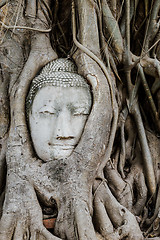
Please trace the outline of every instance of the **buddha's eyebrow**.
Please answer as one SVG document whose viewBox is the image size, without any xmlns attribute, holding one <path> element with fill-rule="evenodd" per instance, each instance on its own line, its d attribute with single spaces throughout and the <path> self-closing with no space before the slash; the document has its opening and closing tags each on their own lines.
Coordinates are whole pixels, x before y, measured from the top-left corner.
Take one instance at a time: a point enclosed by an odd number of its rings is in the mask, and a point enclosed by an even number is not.
<svg viewBox="0 0 160 240">
<path fill-rule="evenodd" d="M 89 108 L 85 105 L 81 105 L 83 104 L 80 105 L 80 104 L 75 105 L 77 104 L 68 104 L 67 106 L 68 108 L 77 109 L 86 109 Z"/>
<path fill-rule="evenodd" d="M 48 96 L 47 96 L 43 99 L 42 104 L 45 104 L 52 103 L 54 100 Z"/>
<path fill-rule="evenodd" d="M 67 105 L 68 107 L 77 108 L 75 109 L 79 108 L 83 108 L 88 109 L 89 105 L 90 104 L 86 104 L 86 102 L 82 102 L 80 103 L 70 103 Z"/>
<path fill-rule="evenodd" d="M 89 104 L 87 107 L 85 103 L 85 105 L 81 105 L 77 104 L 78 105 L 72 104 L 68 104 L 67 108 L 68 107 L 70 109 L 72 109 L 72 111 L 82 112 L 85 113 L 89 113 L 89 108 L 90 110 Z"/>
<path fill-rule="evenodd" d="M 88 110 L 88 107 L 86 106 L 73 106 L 75 110 Z"/>
</svg>

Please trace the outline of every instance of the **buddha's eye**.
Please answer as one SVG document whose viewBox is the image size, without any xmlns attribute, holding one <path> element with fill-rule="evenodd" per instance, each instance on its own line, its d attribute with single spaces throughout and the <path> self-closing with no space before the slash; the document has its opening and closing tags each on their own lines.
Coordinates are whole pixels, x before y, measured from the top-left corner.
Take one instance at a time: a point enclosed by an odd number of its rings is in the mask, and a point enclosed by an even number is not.
<svg viewBox="0 0 160 240">
<path fill-rule="evenodd" d="M 87 116 L 90 114 L 81 112 L 76 112 L 72 115 L 75 116 L 84 116 L 82 115 Z"/>
<path fill-rule="evenodd" d="M 55 115 L 57 113 L 54 111 L 50 111 L 46 110 L 44 111 L 39 111 L 39 113 L 40 115 L 49 116 Z"/>
<path fill-rule="evenodd" d="M 89 114 L 87 110 L 88 109 L 81 108 L 77 108 L 79 109 L 74 109 L 72 112 L 73 116 L 88 116 Z"/>
<path fill-rule="evenodd" d="M 46 116 L 50 117 L 54 115 L 57 115 L 59 111 L 60 110 L 52 106 L 50 106 L 44 105 L 46 106 L 42 106 L 38 111 L 38 114 L 43 117 L 48 117 Z"/>
</svg>

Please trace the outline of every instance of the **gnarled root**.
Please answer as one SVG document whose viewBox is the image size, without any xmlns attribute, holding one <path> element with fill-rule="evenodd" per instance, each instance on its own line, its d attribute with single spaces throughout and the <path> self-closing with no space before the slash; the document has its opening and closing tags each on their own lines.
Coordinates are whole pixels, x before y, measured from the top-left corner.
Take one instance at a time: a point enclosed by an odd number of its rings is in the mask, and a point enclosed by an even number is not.
<svg viewBox="0 0 160 240">
<path fill-rule="evenodd" d="M 80 196 L 79 199 L 74 199 L 70 196 L 66 199 L 65 203 L 63 200 L 63 205 L 61 205 L 56 222 L 55 229 L 55 233 L 63 239 L 70 239 L 91 240 L 97 240 L 96 234 L 93 226 L 92 221 L 91 215 L 87 204 L 86 201 L 81 200 Z"/>
<path fill-rule="evenodd" d="M 56 237 L 49 233 L 43 225 L 42 218 L 42 212 L 39 204 L 37 198 L 35 191 L 32 185 L 25 179 L 23 179 L 14 173 L 10 173 L 10 176 L 12 176 L 12 182 L 8 182 L 3 209 L 3 214 L 0 223 L 0 240 L 27 240 L 31 239 L 38 240 L 59 240 L 61 239 Z"/>
<path fill-rule="evenodd" d="M 105 176 L 108 182 L 108 185 L 111 190 L 113 194 L 119 202 L 135 215 L 140 215 L 145 205 L 147 197 L 147 189 L 145 181 L 145 179 L 143 171 L 143 167 L 141 161 L 142 158 L 139 147 L 139 144 L 137 144 L 135 152 L 136 152 L 136 157 L 129 163 L 131 164 L 128 175 L 123 180 L 116 168 L 117 167 L 113 168 L 112 164 L 111 166 L 111 161 L 108 161 L 104 170 Z"/>
<path fill-rule="evenodd" d="M 112 194 L 110 190 L 105 181 L 104 181 L 100 183 L 97 179 L 94 184 L 94 189 L 95 193 L 94 200 L 94 206 L 96 213 L 96 218 L 98 219 L 99 225 L 99 230 L 102 235 L 103 236 L 107 239 L 122 239 L 127 237 L 127 239 L 135 239 L 139 240 L 143 239 L 143 237 L 141 231 L 134 215 L 128 210 L 119 203 Z M 106 219 L 104 222 L 104 218 Z"/>
</svg>

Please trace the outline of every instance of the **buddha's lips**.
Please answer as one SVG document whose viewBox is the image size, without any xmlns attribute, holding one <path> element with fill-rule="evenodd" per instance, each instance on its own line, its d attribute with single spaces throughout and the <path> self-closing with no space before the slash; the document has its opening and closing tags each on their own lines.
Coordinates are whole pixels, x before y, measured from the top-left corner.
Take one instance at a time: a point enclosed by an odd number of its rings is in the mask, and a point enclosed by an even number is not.
<svg viewBox="0 0 160 240">
<path fill-rule="evenodd" d="M 50 146 L 54 148 L 59 148 L 65 150 L 73 149 L 75 146 L 76 145 L 69 145 L 68 143 L 68 145 L 54 144 Z"/>
</svg>

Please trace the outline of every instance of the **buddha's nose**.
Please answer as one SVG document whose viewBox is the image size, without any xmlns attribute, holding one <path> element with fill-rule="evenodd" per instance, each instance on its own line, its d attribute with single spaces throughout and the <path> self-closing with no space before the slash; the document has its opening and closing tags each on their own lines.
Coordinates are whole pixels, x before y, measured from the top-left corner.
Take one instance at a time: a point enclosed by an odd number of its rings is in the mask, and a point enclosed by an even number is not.
<svg viewBox="0 0 160 240">
<path fill-rule="evenodd" d="M 74 139 L 74 136 L 72 127 L 71 118 L 71 114 L 69 110 L 65 109 L 61 112 L 60 112 L 58 117 L 57 118 L 57 122 L 55 130 L 55 134 L 54 135 L 56 138 L 56 140 L 69 140 Z"/>
</svg>

